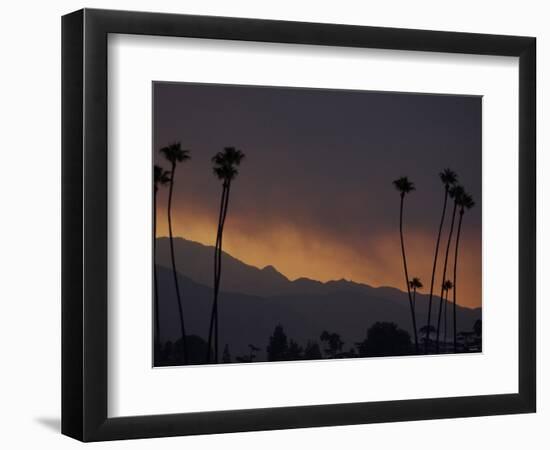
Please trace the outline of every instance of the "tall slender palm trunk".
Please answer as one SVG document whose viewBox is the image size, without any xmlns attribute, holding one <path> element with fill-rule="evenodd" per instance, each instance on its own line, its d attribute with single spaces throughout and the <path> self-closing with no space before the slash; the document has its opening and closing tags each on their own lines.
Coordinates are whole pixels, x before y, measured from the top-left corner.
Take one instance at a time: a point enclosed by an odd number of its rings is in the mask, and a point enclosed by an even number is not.
<svg viewBox="0 0 550 450">
<path fill-rule="evenodd" d="M 218 259 L 218 253 L 222 220 L 223 218 L 225 205 L 226 187 L 224 182 L 222 189 L 217 231 L 214 255 L 214 270 L 213 287 L 214 297 L 210 316 L 208 338 L 207 349 L 206 362 L 210 362 L 212 357 L 212 342 L 214 326 L 216 320 L 217 308 L 215 291 L 217 284 L 219 270 Z"/>
<path fill-rule="evenodd" d="M 218 321 L 218 308 L 219 288 L 221 279 L 223 231 L 227 214 L 230 188 L 230 182 L 223 184 L 222 195 L 218 225 L 218 229 L 214 257 L 214 297 L 212 310 L 210 320 L 207 353 L 207 362 L 211 362 L 212 352 L 212 340 L 214 340 L 214 362 L 218 363 L 219 351 L 219 341 L 218 334 L 219 330 Z"/>
<path fill-rule="evenodd" d="M 183 311 L 177 273 L 174 249 L 173 240 L 173 235 L 171 215 L 171 210 L 176 163 L 172 163 L 168 202 L 168 222 L 170 246 L 172 269 L 176 293 L 178 310 L 179 315 L 180 329 L 182 337 L 183 350 L 184 364 L 187 364 L 188 360 L 188 353 Z"/>
<path fill-rule="evenodd" d="M 412 319 L 415 343 L 415 350 L 417 354 L 419 350 L 418 343 L 417 329 L 415 312 L 411 296 L 409 281 L 408 271 L 405 251 L 403 231 L 403 213 L 404 199 L 404 195 L 402 192 L 401 196 L 400 207 L 400 233 L 402 254 L 404 266 L 404 270 L 406 281 L 407 290 Z"/>
<path fill-rule="evenodd" d="M 425 353 L 429 352 L 428 351 L 428 347 L 430 339 L 430 334 L 431 316 L 433 297 L 433 293 L 435 277 L 440 242 L 445 216 L 449 190 L 447 186 L 445 186 L 445 194 L 443 207 L 438 233 L 435 250 L 434 261 L 432 271 L 431 281 L 430 285 L 429 304 L 428 309 L 427 330 L 427 334 L 425 344 Z"/>
<path fill-rule="evenodd" d="M 448 290 L 446 290 L 445 293 L 444 312 L 443 311 L 444 321 L 444 335 L 443 342 L 446 347 L 447 337 L 447 329 L 448 317 L 447 313 L 448 299 Z"/>
<path fill-rule="evenodd" d="M 415 312 L 416 314 L 416 287 L 414 287 L 413 290 L 413 309 Z"/>
<path fill-rule="evenodd" d="M 448 261 L 449 252 L 453 233 L 457 207 L 457 202 L 455 202 L 453 210 L 451 223 L 444 261 L 442 281 L 441 287 L 439 308 L 438 317 L 436 337 L 436 352 L 439 353 L 439 344 L 440 330 L 442 310 L 443 303 L 444 287 L 444 283 L 446 279 L 446 273 Z"/>
<path fill-rule="evenodd" d="M 215 325 L 214 338 L 215 346 L 214 344 L 215 360 L 217 364 L 219 361 L 219 316 L 218 301 L 221 279 L 222 266 L 223 242 L 223 234 L 228 208 L 229 197 L 230 189 L 230 182 L 228 182 L 226 193 L 224 211 L 221 226 L 218 249 L 218 274 L 215 295 Z"/>
<path fill-rule="evenodd" d="M 456 242 L 454 259 L 453 278 L 453 282 L 454 286 L 453 291 L 453 344 L 454 352 L 457 353 L 457 338 L 456 315 L 456 288 L 457 268 L 459 241 L 460 237 L 461 227 L 463 216 L 464 211 L 462 209 L 460 212 L 460 216 L 458 225 Z"/>
<path fill-rule="evenodd" d="M 156 264 L 156 251 L 157 247 L 156 234 L 156 216 L 157 194 L 157 189 L 156 186 L 154 191 L 153 210 L 153 260 L 154 268 L 153 274 L 154 280 L 154 303 L 155 325 L 155 345 L 160 345 L 160 329 L 158 289 L 157 269 Z"/>
</svg>

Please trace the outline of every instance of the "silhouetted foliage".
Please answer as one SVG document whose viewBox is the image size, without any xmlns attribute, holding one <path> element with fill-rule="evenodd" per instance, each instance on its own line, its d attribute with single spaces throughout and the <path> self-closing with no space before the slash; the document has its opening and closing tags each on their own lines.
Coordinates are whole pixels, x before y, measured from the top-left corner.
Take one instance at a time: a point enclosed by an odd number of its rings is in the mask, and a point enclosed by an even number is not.
<svg viewBox="0 0 550 450">
<path fill-rule="evenodd" d="M 429 298 L 427 326 L 431 326 L 431 316 L 433 297 L 434 283 L 441 236 L 443 226 L 445 217 L 450 188 L 456 184 L 457 180 L 457 176 L 455 172 L 448 168 L 439 173 L 440 179 L 444 186 L 444 201 L 437 237 L 435 249 L 434 261 L 432 269 Z M 425 342 L 425 350 L 427 353 L 427 347 L 429 344 L 429 335 L 428 335 Z"/>
<path fill-rule="evenodd" d="M 158 165 L 154 165 L 154 191 L 157 192 L 159 188 L 159 187 L 167 185 L 170 183 L 171 179 L 169 171 L 165 170 L 160 166 Z"/>
<path fill-rule="evenodd" d="M 267 352 L 267 357 L 268 361 L 281 361 L 286 360 L 289 348 L 286 334 L 284 332 L 282 325 L 278 324 L 275 328 L 273 334 L 269 339 L 269 343 L 266 350 Z"/>
<path fill-rule="evenodd" d="M 397 356 L 411 354 L 413 349 L 411 345 L 411 339 L 409 333 L 402 329 L 398 328 L 396 324 L 391 322 L 377 322 L 368 329 L 366 339 L 362 342 L 356 344 L 360 357 L 375 356 Z"/>
<path fill-rule="evenodd" d="M 322 342 L 326 342 L 328 346 L 324 350 L 325 354 L 330 358 L 334 358 L 338 357 L 342 350 L 343 345 L 343 341 L 341 339 L 340 335 L 336 333 L 330 333 L 326 330 L 321 333 L 320 338 Z"/>
<path fill-rule="evenodd" d="M 322 354 L 318 343 L 313 341 L 308 341 L 305 348 L 303 358 L 307 360 L 323 359 L 322 358 Z"/>
<path fill-rule="evenodd" d="M 210 361 L 211 357 L 210 351 L 212 340 L 212 334 L 214 334 L 214 361 L 218 363 L 218 300 L 221 277 L 222 255 L 222 247 L 224 226 L 227 215 L 231 183 L 238 174 L 238 167 L 245 158 L 245 154 L 239 150 L 233 147 L 225 147 L 223 152 L 219 152 L 212 157 L 213 171 L 216 177 L 222 181 L 222 192 L 217 233 L 214 260 L 214 296 L 210 321 L 208 340 L 208 349 L 207 360 Z"/>
<path fill-rule="evenodd" d="M 290 360 L 297 360 L 302 359 L 303 355 L 303 351 L 302 347 L 298 345 L 296 341 L 290 339 L 289 344 L 287 355 L 287 359 Z"/>
<path fill-rule="evenodd" d="M 423 288 L 423 285 L 418 277 L 413 277 L 413 278 L 409 283 L 411 289 L 419 289 Z"/>
<path fill-rule="evenodd" d="M 156 228 L 157 219 L 156 221 L 157 211 L 157 194 L 160 187 L 169 184 L 171 179 L 168 172 L 158 165 L 154 165 L 154 171 L 153 175 L 154 181 L 153 212 L 153 254 L 156 259 L 156 247 L 157 243 L 156 238 Z M 156 264 L 154 264 L 153 276 L 154 280 L 154 294 L 155 336 L 155 355 L 157 352 L 157 346 L 160 350 L 160 328 L 159 309 L 158 288 L 157 271 Z"/>
<path fill-rule="evenodd" d="M 182 339 L 178 339 L 174 344 L 172 341 L 167 341 L 161 349 L 158 356 L 155 355 L 155 365 L 160 366 L 180 365 L 189 364 L 205 364 L 204 357 L 207 344 L 204 339 L 196 335 L 188 335 L 186 340 L 187 348 L 187 355 L 185 351 Z"/>
</svg>

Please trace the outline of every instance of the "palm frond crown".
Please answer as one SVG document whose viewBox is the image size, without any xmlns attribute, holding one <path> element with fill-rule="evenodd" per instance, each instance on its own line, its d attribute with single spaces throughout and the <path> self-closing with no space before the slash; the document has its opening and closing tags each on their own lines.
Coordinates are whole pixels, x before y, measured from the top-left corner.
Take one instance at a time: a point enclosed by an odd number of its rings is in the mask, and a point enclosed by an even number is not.
<svg viewBox="0 0 550 450">
<path fill-rule="evenodd" d="M 423 285 L 418 277 L 414 277 L 409 283 L 410 287 L 412 288 L 420 289 L 424 286 Z"/>
<path fill-rule="evenodd" d="M 450 290 L 454 287 L 452 282 L 450 280 L 446 280 L 443 285 L 443 289 L 446 291 Z"/>
<path fill-rule="evenodd" d="M 234 147 L 225 147 L 223 151 L 218 153 L 212 157 L 213 169 L 214 174 L 220 179 L 226 182 L 235 178 L 238 174 L 238 170 L 237 168 L 245 158 L 245 154 Z"/>
<path fill-rule="evenodd" d="M 188 160 L 191 158 L 190 154 L 190 150 L 182 149 L 180 142 L 176 142 L 161 148 L 160 152 L 170 163 L 174 164 Z"/>
<path fill-rule="evenodd" d="M 156 190 L 160 186 L 165 185 L 169 183 L 171 179 L 168 171 L 164 170 L 161 166 L 155 164 L 154 169 L 154 186 Z"/>
<path fill-rule="evenodd" d="M 407 178 L 409 177 L 401 177 L 393 181 L 393 184 L 396 189 L 402 194 L 400 195 L 404 195 L 413 191 L 416 189 L 413 182 L 412 182 Z"/>
<path fill-rule="evenodd" d="M 449 193 L 450 197 L 454 199 L 457 204 L 461 204 L 460 203 L 465 192 L 463 187 L 460 185 L 454 185 L 449 189 Z"/>
<path fill-rule="evenodd" d="M 473 198 L 470 194 L 466 193 L 463 193 L 460 200 L 460 204 L 462 208 L 462 210 L 466 209 L 468 210 L 474 207 L 475 205 L 475 201 L 474 203 Z"/>
<path fill-rule="evenodd" d="M 456 173 L 449 168 L 445 168 L 439 175 L 442 182 L 447 188 L 452 185 L 456 184 L 458 178 Z"/>
</svg>

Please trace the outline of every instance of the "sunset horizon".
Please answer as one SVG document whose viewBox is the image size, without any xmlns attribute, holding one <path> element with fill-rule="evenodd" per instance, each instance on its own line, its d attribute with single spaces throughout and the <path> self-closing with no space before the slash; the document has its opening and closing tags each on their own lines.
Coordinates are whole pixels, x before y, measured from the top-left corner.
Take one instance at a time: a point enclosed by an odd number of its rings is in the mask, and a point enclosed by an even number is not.
<svg viewBox="0 0 550 450">
<path fill-rule="evenodd" d="M 482 298 L 482 142 L 481 137 L 482 97 L 472 96 L 154 82 L 153 87 L 153 128 L 155 236 L 166 236 L 154 250 L 162 283 L 155 278 L 156 309 L 162 301 L 177 316 L 165 316 L 157 326 L 160 336 L 175 336 L 178 321 L 182 340 L 187 338 L 186 326 L 200 326 L 197 344 L 205 349 L 196 361 L 221 361 L 222 345 L 236 344 L 241 352 L 257 347 L 239 358 L 251 361 L 280 357 L 294 359 L 305 357 L 308 341 L 343 339 L 352 347 L 343 352 L 340 343 L 328 353 L 327 357 L 354 357 L 359 354 L 429 353 L 479 351 L 482 339 L 469 337 L 480 330 Z M 296 348 L 276 357 L 255 342 L 281 336 L 283 324 L 291 331 Z M 354 348 L 370 328 L 388 334 L 387 349 Z M 340 287 L 329 281 L 347 280 L 365 288 Z M 277 273 L 257 273 L 267 266 L 274 267 Z M 393 294 L 376 289 L 384 287 L 396 289 Z M 394 338 L 400 342 L 399 349 L 388 343 Z M 207 251 L 187 243 L 209 246 Z M 184 318 L 190 314 L 194 319 L 189 323 Z"/>
<path fill-rule="evenodd" d="M 374 260 L 372 269 L 366 268 L 366 261 L 372 261 L 374 257 L 341 245 L 332 245 L 320 239 L 310 243 L 307 236 L 300 234 L 296 229 L 290 230 L 277 224 L 276 242 L 267 242 L 262 239 L 253 239 L 239 231 L 238 222 L 230 217 L 227 225 L 231 231 L 224 239 L 224 251 L 244 262 L 259 268 L 271 265 L 289 279 L 293 280 L 304 277 L 324 282 L 341 279 L 346 279 L 376 287 L 392 287 L 407 292 L 402 285 L 402 267 L 397 263 L 393 271 L 387 271 L 387 265 L 378 264 Z M 179 237 L 210 246 L 215 246 L 216 217 L 196 217 L 185 220 L 176 215 L 174 222 L 174 238 Z M 477 269 L 476 260 L 460 266 L 459 273 L 461 278 L 477 280 L 464 285 L 465 294 L 456 303 L 472 308 L 482 307 L 481 288 L 481 274 Z M 434 246 L 432 234 L 426 233 L 409 239 L 411 248 L 417 249 L 417 253 L 424 258 L 421 262 L 411 250 L 411 260 L 418 268 L 414 273 L 424 280 L 428 280 L 431 274 L 432 254 L 424 255 L 426 246 Z M 378 255 L 383 254 L 385 259 L 391 260 L 399 257 L 399 240 L 391 230 L 387 235 L 387 239 L 380 239 Z M 157 237 L 168 237 L 166 211 L 158 207 Z M 313 257 L 317 250 L 323 256 Z M 436 281 L 441 279 L 440 273 L 436 273 Z M 440 248 L 439 255 L 443 256 L 444 250 Z M 410 235 L 415 236 L 415 231 L 409 231 Z M 470 255 L 465 251 L 465 258 Z"/>
<path fill-rule="evenodd" d="M 377 285 L 363 280 L 348 278 L 344 276 L 324 279 L 303 275 L 299 276 L 291 276 L 275 264 L 270 263 L 263 265 L 258 265 L 244 258 L 236 256 L 236 252 L 232 252 L 229 245 L 228 248 L 223 249 L 223 253 L 228 255 L 247 265 L 259 270 L 263 270 L 270 267 L 283 276 L 290 282 L 306 279 L 311 281 L 318 282 L 325 284 L 332 282 L 340 282 L 342 281 L 374 288 L 389 288 L 398 290 L 405 294 L 408 292 L 400 286 L 388 284 L 383 284 Z M 174 235 L 173 238 L 175 240 L 179 239 L 213 249 L 215 243 L 210 243 L 192 239 L 181 235 Z M 169 239 L 168 235 L 157 234 L 157 239 Z M 461 305 L 461 306 L 474 309 L 481 308 L 481 305 L 477 306 L 465 305 Z M 419 295 L 429 295 L 425 292 L 419 291 Z M 185 270 L 181 271 L 184 275 Z"/>
</svg>

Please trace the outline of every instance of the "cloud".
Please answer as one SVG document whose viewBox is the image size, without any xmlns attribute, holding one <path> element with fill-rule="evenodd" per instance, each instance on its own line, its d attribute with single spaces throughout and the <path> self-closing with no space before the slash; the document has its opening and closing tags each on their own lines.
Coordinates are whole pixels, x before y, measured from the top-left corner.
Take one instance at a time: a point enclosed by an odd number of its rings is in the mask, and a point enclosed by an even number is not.
<svg viewBox="0 0 550 450">
<path fill-rule="evenodd" d="M 155 84 L 154 148 L 179 139 L 192 153 L 192 159 L 177 168 L 173 205 L 176 235 L 213 245 L 215 239 L 221 184 L 212 174 L 210 157 L 225 146 L 236 146 L 247 154 L 232 187 L 223 247 L 234 256 L 258 267 L 273 265 L 290 278 L 307 277 L 323 280 L 346 278 L 374 285 L 388 285 L 405 288 L 399 238 L 399 196 L 390 183 L 397 177 L 407 174 L 415 183 L 417 190 L 407 196 L 405 207 L 406 244 L 412 276 L 420 276 L 425 286 L 429 285 L 436 234 L 441 212 L 444 191 L 437 173 L 446 167 L 452 167 L 476 200 L 477 206 L 465 216 L 458 277 L 461 281 L 459 303 L 479 307 L 481 300 L 481 102 L 477 97 L 310 90 L 179 84 Z M 159 193 L 159 233 L 165 233 L 166 194 Z M 168 167 L 156 152 L 155 161 Z"/>
<path fill-rule="evenodd" d="M 224 237 L 224 250 L 244 262 L 261 268 L 271 264 L 290 279 L 305 277 L 322 281 L 337 280 L 342 278 L 375 286 L 391 286 L 405 290 L 404 277 L 398 228 L 376 236 L 362 235 L 340 235 L 323 231 L 321 227 L 305 227 L 283 221 L 257 222 L 239 216 L 229 211 Z M 473 307 L 481 306 L 481 242 L 474 236 L 465 235 L 461 241 L 458 278 L 461 282 L 458 303 Z M 435 242 L 435 235 L 429 235 L 420 230 L 411 230 L 406 232 L 406 244 L 410 277 L 417 276 L 423 281 L 425 293 L 429 292 Z M 208 245 L 214 245 L 217 223 L 215 214 L 194 214 L 188 211 L 178 211 L 173 220 L 175 234 Z M 442 271 L 446 241 L 446 236 L 439 251 L 439 268 L 436 275 L 434 292 L 439 295 L 438 289 L 441 285 Z M 158 236 L 167 236 L 166 211 L 159 208 Z M 454 245 L 452 245 L 446 279 L 452 279 L 452 274 Z"/>
</svg>

